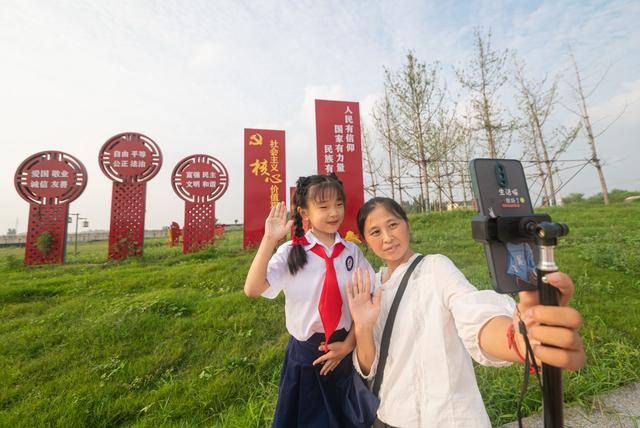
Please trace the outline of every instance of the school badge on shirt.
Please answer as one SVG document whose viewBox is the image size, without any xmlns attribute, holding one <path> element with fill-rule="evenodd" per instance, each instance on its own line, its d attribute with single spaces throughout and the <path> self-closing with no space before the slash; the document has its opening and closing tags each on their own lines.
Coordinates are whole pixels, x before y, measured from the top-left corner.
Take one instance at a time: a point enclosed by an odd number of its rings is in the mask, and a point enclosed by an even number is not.
<svg viewBox="0 0 640 428">
<path fill-rule="evenodd" d="M 352 256 L 348 256 L 345 262 L 346 269 L 350 272 L 353 268 L 354 264 L 354 260 Z"/>
</svg>

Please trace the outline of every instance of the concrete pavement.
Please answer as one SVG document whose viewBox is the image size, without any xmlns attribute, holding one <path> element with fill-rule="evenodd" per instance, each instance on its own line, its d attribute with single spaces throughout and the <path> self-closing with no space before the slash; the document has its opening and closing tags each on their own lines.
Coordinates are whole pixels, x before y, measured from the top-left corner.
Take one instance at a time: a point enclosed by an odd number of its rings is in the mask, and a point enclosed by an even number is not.
<svg viewBox="0 0 640 428">
<path fill-rule="evenodd" d="M 640 383 L 635 383 L 592 399 L 592 405 L 588 410 L 578 406 L 565 407 L 564 414 L 565 427 L 576 428 L 640 428 Z M 542 414 L 537 414 L 524 419 L 523 428 L 544 428 Z M 517 421 L 502 426 L 501 428 L 518 428 Z"/>
</svg>

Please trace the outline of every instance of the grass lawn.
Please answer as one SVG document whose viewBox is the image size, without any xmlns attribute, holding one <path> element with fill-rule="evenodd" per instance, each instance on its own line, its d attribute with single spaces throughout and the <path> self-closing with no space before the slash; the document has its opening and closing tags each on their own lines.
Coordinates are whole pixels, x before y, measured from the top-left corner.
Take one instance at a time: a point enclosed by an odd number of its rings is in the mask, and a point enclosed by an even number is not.
<svg viewBox="0 0 640 428">
<path fill-rule="evenodd" d="M 276 398 L 280 366 L 288 337 L 284 325 L 283 300 L 247 299 L 241 291 L 253 253 L 241 251 L 241 232 L 234 231 L 205 251 L 185 257 L 178 248 L 168 248 L 159 240 L 147 241 L 143 257 L 119 263 L 106 263 L 106 242 L 81 244 L 78 257 L 69 256 L 65 266 L 22 267 L 23 248 L 0 248 L 0 426 L 194 426 L 261 427 L 270 425 Z M 637 362 L 640 358 L 640 203 L 609 205 L 578 204 L 550 210 L 553 220 L 569 223 L 572 233 L 561 241 L 557 254 L 558 265 L 573 277 L 578 291 L 573 302 L 586 319 L 582 332 L 588 356 L 587 367 L 576 373 L 565 373 L 565 401 L 587 404 L 591 396 L 640 379 Z M 478 288 L 488 288 L 489 280 L 481 245 L 470 239 L 470 212 L 411 216 L 414 249 L 427 253 L 447 254 Z M 514 420 L 522 368 L 492 369 L 477 367 L 478 379 L 493 425 Z M 532 386 L 526 402 L 527 412 L 540 410 L 540 393 Z M 380 263 L 372 257 L 374 267 Z"/>
</svg>

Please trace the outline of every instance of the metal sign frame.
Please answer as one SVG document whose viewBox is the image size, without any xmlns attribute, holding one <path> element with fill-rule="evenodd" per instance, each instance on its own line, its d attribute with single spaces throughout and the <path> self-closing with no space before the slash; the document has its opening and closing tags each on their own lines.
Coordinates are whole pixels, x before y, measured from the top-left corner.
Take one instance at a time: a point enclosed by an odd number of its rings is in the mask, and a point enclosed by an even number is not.
<svg viewBox="0 0 640 428">
<path fill-rule="evenodd" d="M 99 154 L 99 164 L 102 171 L 113 183 L 108 255 L 109 259 L 125 259 L 130 256 L 142 255 L 144 238 L 144 225 L 146 205 L 146 183 L 157 175 L 162 165 L 162 154 L 158 145 L 150 138 L 142 134 L 133 132 L 124 132 L 111 137 L 102 147 Z"/>
<path fill-rule="evenodd" d="M 44 151 L 35 154 L 23 161 L 15 172 L 14 185 L 19 195 L 30 204 L 28 229 L 26 239 L 24 263 L 28 265 L 64 263 L 65 259 L 69 204 L 80 196 L 86 187 L 87 183 L 87 171 L 83 164 L 75 157 L 60 151 Z"/>
<path fill-rule="evenodd" d="M 175 192 L 185 203 L 185 214 L 183 230 L 183 253 L 196 252 L 215 240 L 215 201 L 225 193 L 229 184 L 228 172 L 224 165 L 217 159 L 209 155 L 203 154 L 194 154 L 183 159 L 176 165 L 171 176 L 171 183 Z"/>
</svg>

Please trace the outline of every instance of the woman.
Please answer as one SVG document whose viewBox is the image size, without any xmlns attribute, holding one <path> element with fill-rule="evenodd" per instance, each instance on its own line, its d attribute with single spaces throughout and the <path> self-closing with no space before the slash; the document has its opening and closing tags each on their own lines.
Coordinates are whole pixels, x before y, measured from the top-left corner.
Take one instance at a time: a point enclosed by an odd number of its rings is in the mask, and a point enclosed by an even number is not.
<svg viewBox="0 0 640 428">
<path fill-rule="evenodd" d="M 574 290 L 571 278 L 559 272 L 547 276 L 548 282 L 560 290 L 560 307 L 538 305 L 536 292 L 520 292 L 517 308 L 513 299 L 490 290 L 477 291 L 448 258 L 442 255 L 426 255 L 416 267 L 411 276 L 397 312 L 379 395 L 381 401 L 375 427 L 490 427 L 490 422 L 480 395 L 470 356 L 482 365 L 499 367 L 522 361 L 521 355 L 525 355 L 524 340 L 519 333 L 515 334 L 515 349 L 509 346 L 509 330 L 521 317 L 527 326 L 528 336 L 538 360 L 564 369 L 575 370 L 584 365 L 585 356 L 578 330 L 582 323 L 581 314 L 566 305 Z M 375 198 L 365 203 L 358 213 L 359 230 L 368 247 L 386 263 L 375 278 L 373 299 L 368 275 L 359 273 L 347 287 L 348 301 L 355 327 L 356 349 L 353 354 L 354 367 L 368 380 L 372 380 L 376 373 L 381 335 L 393 298 L 404 273 L 417 256 L 410 247 L 410 230 L 406 212 L 390 198 Z"/>
</svg>

